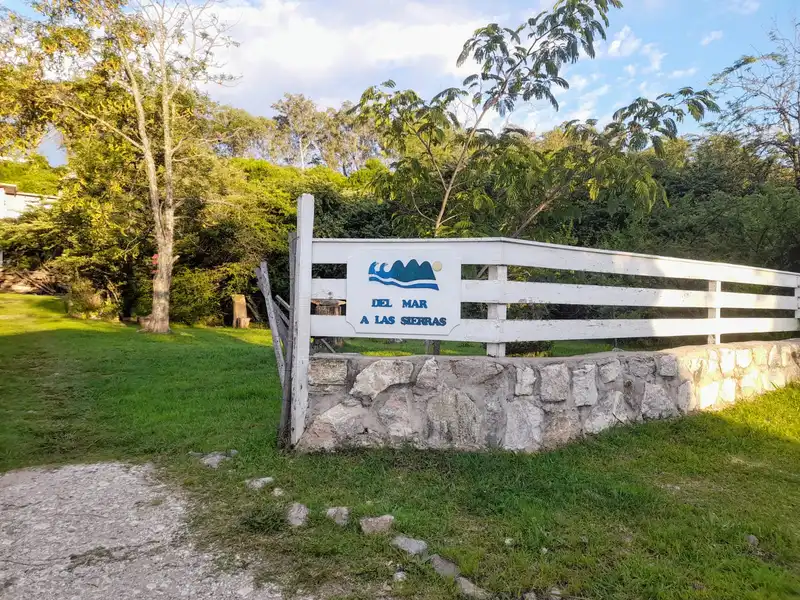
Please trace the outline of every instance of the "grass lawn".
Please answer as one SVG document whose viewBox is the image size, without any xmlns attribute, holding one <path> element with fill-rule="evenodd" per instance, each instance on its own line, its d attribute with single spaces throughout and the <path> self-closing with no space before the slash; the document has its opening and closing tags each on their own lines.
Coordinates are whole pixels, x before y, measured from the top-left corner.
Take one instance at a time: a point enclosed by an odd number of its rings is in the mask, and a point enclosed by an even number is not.
<svg viewBox="0 0 800 600">
<path fill-rule="evenodd" d="M 475 454 L 425 451 L 369 451 L 307 456 L 284 455 L 275 450 L 275 428 L 279 410 L 279 387 L 268 331 L 180 328 L 171 336 L 149 336 L 125 325 L 73 320 L 64 317 L 58 299 L 0 294 L 0 469 L 102 459 L 153 460 L 186 489 L 194 501 L 193 520 L 200 539 L 263 562 L 264 577 L 311 589 L 336 589 L 342 598 L 375 598 L 388 581 L 394 597 L 456 599 L 454 585 L 435 576 L 428 566 L 408 559 L 381 537 L 362 537 L 355 522 L 342 530 L 320 515 L 325 506 L 350 505 L 354 516 L 395 514 L 397 531 L 429 541 L 431 550 L 456 561 L 466 575 L 501 598 L 519 598 L 524 591 L 561 587 L 565 597 L 592 599 L 776 599 L 800 597 L 800 388 L 790 388 L 722 412 L 614 430 L 555 452 L 530 456 L 496 453 Z M 215 472 L 201 467 L 187 452 L 237 448 L 239 455 Z M 300 500 L 313 510 L 310 527 L 289 531 L 282 520 L 286 503 Z M 272 475 L 287 493 L 283 499 L 245 489 L 244 478 Z M 406 583 L 391 582 L 398 564 L 410 573 Z M 744 540 L 750 533 L 760 540 L 755 548 Z"/>
</svg>

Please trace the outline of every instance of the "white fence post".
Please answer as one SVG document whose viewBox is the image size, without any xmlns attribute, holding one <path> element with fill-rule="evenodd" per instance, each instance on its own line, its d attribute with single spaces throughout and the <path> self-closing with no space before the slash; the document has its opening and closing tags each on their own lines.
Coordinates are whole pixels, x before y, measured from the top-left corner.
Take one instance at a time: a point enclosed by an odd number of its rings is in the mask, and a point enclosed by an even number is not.
<svg viewBox="0 0 800 600">
<path fill-rule="evenodd" d="M 303 433 L 308 405 L 308 370 L 310 350 L 310 328 L 313 230 L 314 226 L 314 196 L 304 193 L 298 200 L 297 209 L 297 244 L 295 256 L 295 269 L 294 296 L 291 300 L 293 311 L 292 329 L 293 333 L 292 372 L 291 437 L 292 446 L 298 442 Z"/>
<path fill-rule="evenodd" d="M 507 314 L 507 304 L 489 304 L 487 316 L 489 320 L 502 321 L 506 320 Z M 488 279 L 491 281 L 497 281 L 501 285 L 507 282 L 507 266 L 490 266 L 488 270 Z M 504 357 L 506 353 L 505 347 L 505 343 L 487 343 L 487 355 L 494 357 Z"/>
<path fill-rule="evenodd" d="M 800 278 L 799 276 L 797 282 L 795 290 L 795 294 L 796 304 L 797 309 L 795 311 L 795 318 L 800 320 Z"/>
<path fill-rule="evenodd" d="M 720 297 L 722 290 L 722 281 L 709 281 L 708 288 L 709 292 L 714 292 L 716 293 L 714 301 L 708 311 L 708 318 L 717 320 L 717 325 L 715 333 L 708 335 L 708 344 L 721 344 L 721 335 L 719 332 L 719 328 L 721 316 L 721 302 Z"/>
</svg>

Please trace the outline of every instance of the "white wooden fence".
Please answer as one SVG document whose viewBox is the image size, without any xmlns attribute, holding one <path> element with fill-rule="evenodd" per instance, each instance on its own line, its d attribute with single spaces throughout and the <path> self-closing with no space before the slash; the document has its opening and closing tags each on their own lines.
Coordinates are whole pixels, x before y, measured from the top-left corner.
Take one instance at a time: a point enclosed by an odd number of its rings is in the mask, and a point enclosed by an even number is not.
<svg viewBox="0 0 800 600">
<path fill-rule="evenodd" d="M 571 340 L 708 335 L 709 343 L 719 342 L 721 334 L 797 331 L 800 314 L 800 274 L 745 266 L 497 238 L 459 239 L 313 239 L 314 201 L 311 195 L 299 198 L 295 270 L 293 336 L 295 343 L 292 365 L 292 442 L 301 435 L 307 404 L 307 371 L 310 337 L 401 337 L 395 332 L 382 335 L 357 333 L 344 316 L 310 315 L 311 299 L 349 299 L 346 279 L 312 279 L 312 265 L 346 264 L 352 256 L 396 250 L 420 252 L 445 249 L 460 257 L 462 265 L 489 265 L 489 280 L 461 280 L 460 301 L 464 303 L 487 303 L 489 307 L 487 319 L 462 319 L 444 340 L 486 342 L 488 355 L 504 356 L 506 342 L 549 340 Z M 613 319 L 571 320 L 506 320 L 506 306 L 513 303 L 640 307 L 708 308 L 708 318 Z M 559 270 L 707 281 L 709 291 L 507 281 L 507 266 L 532 267 Z M 790 295 L 722 292 L 722 281 L 791 289 Z M 792 311 L 785 317 L 722 318 L 722 308 L 778 310 Z"/>
</svg>

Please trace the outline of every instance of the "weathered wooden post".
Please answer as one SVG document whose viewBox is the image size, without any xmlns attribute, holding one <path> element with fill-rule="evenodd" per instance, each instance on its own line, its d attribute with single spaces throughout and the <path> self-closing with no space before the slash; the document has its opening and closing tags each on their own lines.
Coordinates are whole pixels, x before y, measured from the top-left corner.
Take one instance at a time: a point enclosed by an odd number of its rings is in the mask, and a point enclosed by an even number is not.
<svg viewBox="0 0 800 600">
<path fill-rule="evenodd" d="M 329 316 L 342 316 L 342 308 L 345 304 L 345 302 L 340 300 L 323 300 L 312 300 L 312 304 L 314 308 L 314 314 Z M 343 338 L 339 337 L 332 338 L 324 338 L 329 344 L 335 348 L 341 348 L 344 344 Z"/>
<path fill-rule="evenodd" d="M 708 286 L 708 291 L 714 294 L 713 302 L 709 303 L 708 318 L 716 320 L 716 328 L 714 333 L 708 335 L 707 344 L 721 344 L 721 333 L 720 335 L 719 330 L 721 315 L 721 303 L 722 281 L 709 281 Z"/>
<path fill-rule="evenodd" d="M 233 328 L 248 328 L 250 320 L 247 316 L 247 309 L 245 296 L 240 294 L 232 295 L 233 307 Z"/>
</svg>

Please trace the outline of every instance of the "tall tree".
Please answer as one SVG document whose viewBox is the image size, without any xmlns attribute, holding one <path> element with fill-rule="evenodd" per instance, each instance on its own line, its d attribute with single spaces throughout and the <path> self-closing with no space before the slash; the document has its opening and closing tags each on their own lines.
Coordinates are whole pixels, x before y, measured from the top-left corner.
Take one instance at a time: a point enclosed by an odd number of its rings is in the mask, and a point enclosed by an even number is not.
<svg viewBox="0 0 800 600">
<path fill-rule="evenodd" d="M 320 141 L 323 135 L 324 123 L 324 114 L 319 111 L 313 101 L 302 94 L 294 94 L 286 93 L 281 100 L 271 106 L 276 112 L 276 121 L 280 130 L 287 136 L 292 154 L 292 159 L 302 170 L 313 163 L 315 158 L 320 158 Z"/>
<path fill-rule="evenodd" d="M 719 86 L 719 92 L 732 97 L 715 128 L 719 131 L 733 133 L 761 152 L 778 158 L 791 171 L 794 185 L 800 191 L 800 21 L 793 21 L 789 34 L 783 34 L 778 28 L 770 32 L 770 38 L 775 50 L 763 54 L 745 55 L 713 78 L 711 83 Z"/>
<path fill-rule="evenodd" d="M 143 166 L 157 252 L 157 263 L 153 281 L 152 315 L 142 321 L 146 330 L 159 333 L 169 332 L 170 289 L 174 264 L 178 257 L 174 253 L 176 212 L 183 200 L 175 194 L 182 164 L 209 148 L 208 127 L 203 124 L 204 100 L 198 86 L 230 79 L 217 71 L 213 58 L 214 50 L 232 43 L 212 10 L 212 0 L 197 4 L 169 0 L 141 1 L 131 4 L 116 0 L 61 2 L 57 0 L 43 0 L 30 5 L 39 17 L 32 20 L 13 14 L 8 18 L 15 36 L 5 42 L 5 68 L 24 71 L 24 92 L 34 93 L 35 108 L 26 113 L 27 103 L 17 94 L 14 99 L 19 105 L 14 124 L 17 129 L 53 122 L 58 126 L 66 119 L 83 119 L 87 133 L 98 130 L 111 135 L 115 142 L 133 150 Z"/>
<path fill-rule="evenodd" d="M 485 123 L 492 111 L 504 116 L 512 112 L 520 101 L 544 100 L 557 110 L 558 104 L 552 88 L 569 88 L 568 83 L 560 74 L 565 65 L 576 62 L 582 53 L 594 58 L 596 39 L 604 38 L 611 7 L 622 7 L 619 0 L 560 0 L 552 10 L 539 13 L 514 29 L 491 24 L 479 29 L 465 44 L 457 62 L 460 66 L 470 58 L 480 65 L 480 72 L 467 77 L 460 88 L 447 88 L 427 102 L 412 90 L 394 91 L 394 81 L 365 90 L 358 107 L 363 118 L 374 121 L 389 150 L 397 157 L 394 173 L 386 174 L 381 183 L 394 180 L 394 197 L 406 205 L 406 214 L 418 223 L 417 232 L 437 237 L 464 230 L 470 224 L 470 212 L 490 208 L 496 200 L 472 176 L 494 170 L 490 163 L 508 158 L 508 150 L 527 152 L 518 136 L 527 137 L 527 133 L 517 129 L 497 135 Z M 662 95 L 657 103 L 641 98 L 615 115 L 614 123 L 599 131 L 596 121 L 568 124 L 564 132 L 571 146 L 546 154 L 537 151 L 538 160 L 522 162 L 533 167 L 524 178 L 543 194 L 527 196 L 533 201 L 513 235 L 518 235 L 536 217 L 569 191 L 583 184 L 594 199 L 609 190 L 617 196 L 622 182 L 650 201 L 659 191 L 646 172 L 632 180 L 638 170 L 615 173 L 610 166 L 628 164 L 622 159 L 625 152 L 642 150 L 651 142 L 658 150 L 662 136 L 675 137 L 677 124 L 687 113 L 696 118 L 716 108 L 710 93 L 685 88 L 674 94 Z"/>
</svg>

